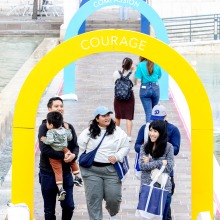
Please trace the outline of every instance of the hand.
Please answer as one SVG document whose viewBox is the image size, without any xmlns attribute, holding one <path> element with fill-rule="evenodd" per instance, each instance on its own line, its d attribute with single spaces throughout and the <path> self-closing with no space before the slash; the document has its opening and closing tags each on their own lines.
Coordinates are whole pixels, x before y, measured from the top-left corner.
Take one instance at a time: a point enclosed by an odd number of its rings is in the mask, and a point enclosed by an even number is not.
<svg viewBox="0 0 220 220">
<path fill-rule="evenodd" d="M 68 157 L 71 153 L 71 152 L 68 148 L 64 148 L 63 150 L 64 154 L 64 159 L 67 159 Z"/>
<path fill-rule="evenodd" d="M 166 166 L 167 164 L 167 160 L 162 160 L 163 164 L 163 166 Z"/>
<path fill-rule="evenodd" d="M 135 70 L 135 67 L 133 66 L 132 65 L 131 69 L 134 73 Z"/>
<path fill-rule="evenodd" d="M 145 156 L 144 155 L 142 159 L 144 163 L 148 163 L 149 161 L 149 157 Z"/>
<path fill-rule="evenodd" d="M 108 159 L 111 164 L 115 164 L 116 162 L 117 161 L 115 156 L 113 155 L 111 156 L 109 156 Z"/>
<path fill-rule="evenodd" d="M 70 152 L 69 152 L 65 154 L 64 162 L 68 163 L 71 162 L 72 162 L 72 161 L 75 157 L 76 155 Z"/>
<path fill-rule="evenodd" d="M 65 122 L 64 123 L 64 127 L 65 129 L 69 129 L 69 124 Z"/>
<path fill-rule="evenodd" d="M 46 137 L 44 136 L 43 135 L 40 139 L 40 141 L 44 142 L 44 141 Z"/>
</svg>

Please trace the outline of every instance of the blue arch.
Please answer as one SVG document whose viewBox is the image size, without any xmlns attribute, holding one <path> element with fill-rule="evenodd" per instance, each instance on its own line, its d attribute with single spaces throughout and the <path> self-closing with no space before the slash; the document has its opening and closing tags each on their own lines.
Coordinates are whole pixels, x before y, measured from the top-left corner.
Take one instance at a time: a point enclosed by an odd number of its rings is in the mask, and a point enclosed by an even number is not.
<svg viewBox="0 0 220 220">
<path fill-rule="evenodd" d="M 77 35 L 80 28 L 83 23 L 89 15 L 96 11 L 100 9 L 108 6 L 117 5 L 131 8 L 138 11 L 141 14 L 146 17 L 154 29 L 157 38 L 167 44 L 168 44 L 168 37 L 167 32 L 162 20 L 159 16 L 145 1 L 141 0 L 136 0 L 124 2 L 116 1 L 105 1 L 91 0 L 86 3 L 82 5 L 70 21 L 65 34 L 64 41 L 69 39 Z M 64 94 L 75 93 L 75 64 L 73 63 L 64 68 Z M 163 69 L 162 71 L 163 77 L 161 78 L 160 82 L 161 100 L 168 100 L 168 75 Z"/>
</svg>

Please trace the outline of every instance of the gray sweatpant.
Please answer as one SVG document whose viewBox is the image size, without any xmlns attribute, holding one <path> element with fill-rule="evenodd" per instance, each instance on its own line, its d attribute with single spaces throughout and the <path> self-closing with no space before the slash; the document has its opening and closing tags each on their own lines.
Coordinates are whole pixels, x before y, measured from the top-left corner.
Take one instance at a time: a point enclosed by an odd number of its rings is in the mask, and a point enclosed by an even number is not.
<svg viewBox="0 0 220 220">
<path fill-rule="evenodd" d="M 106 202 L 106 208 L 111 216 L 116 215 L 119 211 L 122 198 L 121 186 L 121 182 L 117 174 L 113 165 L 109 165 L 111 166 L 99 167 L 93 166 L 89 168 L 84 168 L 80 166 L 81 174 L 84 181 L 85 192 L 86 196 L 87 206 L 88 211 L 90 220 L 103 220 L 102 205 L 103 198 Z"/>
</svg>

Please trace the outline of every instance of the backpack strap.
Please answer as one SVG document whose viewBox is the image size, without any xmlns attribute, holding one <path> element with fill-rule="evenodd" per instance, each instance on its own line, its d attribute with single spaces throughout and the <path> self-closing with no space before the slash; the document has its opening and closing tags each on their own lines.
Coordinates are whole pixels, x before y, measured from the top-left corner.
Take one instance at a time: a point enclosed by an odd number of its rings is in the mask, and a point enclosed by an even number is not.
<svg viewBox="0 0 220 220">
<path fill-rule="evenodd" d="M 121 71 L 119 69 L 118 71 L 121 77 L 123 77 L 123 75 Z"/>
<path fill-rule="evenodd" d="M 129 78 L 132 73 L 132 71 L 131 71 L 127 74 L 126 78 Z"/>
<path fill-rule="evenodd" d="M 123 76 L 122 72 L 119 70 L 118 71 L 121 77 L 128 78 L 129 78 L 132 73 L 132 71 L 128 71 L 130 72 L 126 75 L 128 76 Z"/>
</svg>

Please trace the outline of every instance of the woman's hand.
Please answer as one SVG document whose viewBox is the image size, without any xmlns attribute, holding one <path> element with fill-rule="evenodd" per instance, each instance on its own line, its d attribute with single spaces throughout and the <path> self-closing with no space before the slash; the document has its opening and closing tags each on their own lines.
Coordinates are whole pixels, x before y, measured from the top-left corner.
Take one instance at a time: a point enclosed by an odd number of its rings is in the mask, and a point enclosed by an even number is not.
<svg viewBox="0 0 220 220">
<path fill-rule="evenodd" d="M 166 166 L 167 164 L 167 160 L 162 160 L 163 164 L 163 166 Z"/>
<path fill-rule="evenodd" d="M 135 66 L 132 66 L 131 69 L 133 73 L 136 69 Z"/>
<path fill-rule="evenodd" d="M 66 163 L 73 162 L 71 161 L 75 158 L 75 154 L 74 154 L 70 152 L 69 152 L 65 154 L 64 162 Z"/>
<path fill-rule="evenodd" d="M 149 157 L 145 156 L 144 155 L 142 159 L 144 163 L 148 163 L 149 161 Z"/>
<path fill-rule="evenodd" d="M 111 164 L 115 164 L 116 162 L 117 161 L 115 156 L 113 155 L 111 156 L 109 156 L 108 159 Z"/>
</svg>

